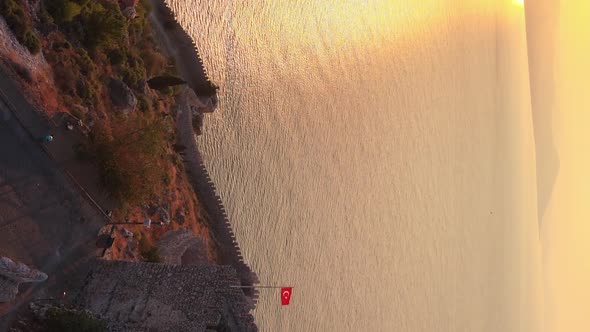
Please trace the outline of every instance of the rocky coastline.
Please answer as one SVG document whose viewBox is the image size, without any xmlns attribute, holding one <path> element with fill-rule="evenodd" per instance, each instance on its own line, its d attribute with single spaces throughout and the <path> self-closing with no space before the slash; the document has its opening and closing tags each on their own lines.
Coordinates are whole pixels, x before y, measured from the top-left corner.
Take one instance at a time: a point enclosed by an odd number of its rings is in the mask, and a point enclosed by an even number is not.
<svg viewBox="0 0 590 332">
<path fill-rule="evenodd" d="M 56 137 L 55 141 L 43 147 L 48 154 L 90 199 L 94 205 L 105 217 L 105 223 L 98 235 L 97 245 L 102 260 L 121 260 L 129 262 L 152 262 L 175 266 L 204 264 L 226 266 L 242 286 L 254 286 L 259 278 L 244 260 L 221 200 L 205 167 L 195 139 L 202 132 L 206 114 L 215 111 L 218 104 L 216 85 L 210 81 L 191 37 L 185 32 L 163 0 L 129 1 L 102 0 L 93 4 L 83 0 L 68 2 L 85 4 L 75 16 L 63 18 L 54 15 L 51 20 L 42 1 L 10 0 L 14 4 L 22 6 L 31 31 L 38 37 L 40 46 L 38 53 L 20 44 L 18 38 L 10 32 L 11 24 L 0 16 L 0 64 L 12 79 L 16 81 L 37 112 L 46 129 Z M 122 157 L 129 143 L 119 144 L 124 140 L 154 139 L 163 147 L 156 152 L 160 159 L 153 160 L 163 172 L 164 180 L 151 194 L 120 204 L 116 195 L 105 193 L 103 186 L 105 175 L 100 169 L 101 160 L 96 158 L 97 147 L 106 146 Z M 130 32 L 137 27 L 143 29 L 143 36 L 128 36 L 124 44 L 127 53 L 120 54 L 111 45 L 98 52 L 96 46 L 87 46 L 94 40 L 76 35 L 75 22 L 85 15 L 93 16 L 94 5 L 123 16 Z M 245 288 L 243 293 L 254 307 L 259 295 L 253 288 Z M 70 87 L 63 68 L 67 63 L 72 64 L 74 85 Z M 151 45 L 155 48 L 141 61 L 141 45 Z M 104 145 L 96 145 L 97 139 L 109 137 Z M 158 127 L 152 136 L 142 135 L 154 127 Z M 163 142 L 164 137 L 173 137 L 173 141 Z"/>
<path fill-rule="evenodd" d="M 173 13 L 162 0 L 150 0 L 153 9 L 151 17 L 152 24 L 157 27 L 160 43 L 170 56 L 174 56 L 175 62 L 179 67 L 180 76 L 186 81 L 188 86 L 177 96 L 175 105 L 177 136 L 177 144 L 183 147 L 183 158 L 189 180 L 198 197 L 204 211 L 212 239 L 218 249 L 218 263 L 233 266 L 237 271 L 243 286 L 252 286 L 259 282 L 257 275 L 245 262 L 230 223 L 222 201 L 212 180 L 205 166 L 194 135 L 201 133 L 204 114 L 213 112 L 217 106 L 216 86 L 210 80 L 197 49 L 192 40 L 176 20 Z M 254 289 L 247 289 L 248 294 L 256 300 L 258 295 Z"/>
</svg>

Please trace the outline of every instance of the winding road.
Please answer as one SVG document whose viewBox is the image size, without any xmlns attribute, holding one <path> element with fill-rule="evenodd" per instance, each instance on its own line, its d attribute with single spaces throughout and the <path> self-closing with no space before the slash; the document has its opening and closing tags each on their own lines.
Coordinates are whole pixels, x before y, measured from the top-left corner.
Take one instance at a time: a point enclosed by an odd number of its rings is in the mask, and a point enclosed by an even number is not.
<svg viewBox="0 0 590 332">
<path fill-rule="evenodd" d="M 5 330 L 9 321 L 18 308 L 33 298 L 43 298 L 54 297 L 70 289 L 77 289 L 76 285 L 83 280 L 90 260 L 96 256 L 97 249 L 95 243 L 99 228 L 104 224 L 104 218 L 100 211 L 85 199 L 77 186 L 72 183 L 61 167 L 45 151 L 36 137 L 36 133 L 45 130 L 42 120 L 29 104 L 14 82 L 0 71 L 0 144 L 0 254 L 22 262 L 49 274 L 49 278 L 46 282 L 23 289 L 20 296 L 14 302 L 0 306 L 0 331 Z"/>
</svg>

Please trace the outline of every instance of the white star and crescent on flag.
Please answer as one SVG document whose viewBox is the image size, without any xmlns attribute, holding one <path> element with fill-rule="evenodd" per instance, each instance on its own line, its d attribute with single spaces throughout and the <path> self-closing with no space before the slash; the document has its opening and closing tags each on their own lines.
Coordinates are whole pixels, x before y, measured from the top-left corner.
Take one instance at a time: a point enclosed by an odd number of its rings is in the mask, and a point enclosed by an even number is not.
<svg viewBox="0 0 590 332">
<path fill-rule="evenodd" d="M 284 305 L 289 305 L 292 293 L 292 287 L 282 287 L 281 290 L 281 304 Z"/>
</svg>

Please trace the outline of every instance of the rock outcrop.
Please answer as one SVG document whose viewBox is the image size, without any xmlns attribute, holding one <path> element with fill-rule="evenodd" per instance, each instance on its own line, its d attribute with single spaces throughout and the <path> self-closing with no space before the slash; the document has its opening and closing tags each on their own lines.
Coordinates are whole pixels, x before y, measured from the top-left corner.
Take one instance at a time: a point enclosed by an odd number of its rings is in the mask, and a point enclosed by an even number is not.
<svg viewBox="0 0 590 332">
<path fill-rule="evenodd" d="M 133 19 L 137 17 L 137 11 L 135 7 L 129 6 L 131 7 L 124 8 L 122 11 L 123 15 L 127 18 L 129 19 Z"/>
<path fill-rule="evenodd" d="M 138 102 L 136 97 L 130 88 L 125 83 L 120 80 L 114 78 L 110 78 L 108 84 L 108 89 L 110 98 L 113 105 L 119 110 L 125 114 L 129 114 L 129 113 L 134 111 L 136 107 Z"/>
<path fill-rule="evenodd" d="M 194 107 L 190 107 L 193 114 L 192 122 L 193 130 L 194 128 L 194 133 L 198 136 L 202 135 L 203 130 L 204 118 L 204 114 Z"/>
<path fill-rule="evenodd" d="M 14 281 L 0 276 L 0 303 L 12 301 L 16 296 L 18 293 L 18 283 Z"/>
<path fill-rule="evenodd" d="M 46 280 L 48 276 L 44 273 L 31 268 L 24 264 L 15 262 L 7 257 L 0 257 L 0 302 L 9 302 L 13 300 L 18 293 L 18 286 L 20 283 L 41 282 Z"/>
<path fill-rule="evenodd" d="M 174 12 L 170 9 L 165 1 L 150 0 L 152 10 L 151 14 L 156 27 L 156 32 L 165 43 L 168 46 L 167 53 L 175 58 L 182 79 L 186 81 L 188 85 L 198 96 L 209 97 L 216 96 L 219 87 L 210 80 L 204 67 L 203 62 L 191 37 L 177 21 Z"/>
<path fill-rule="evenodd" d="M 119 5 L 122 12 L 125 17 L 129 19 L 133 19 L 137 17 L 137 11 L 136 7 L 139 1 L 137 0 L 119 0 Z"/>
<path fill-rule="evenodd" d="M 200 104 L 199 110 L 203 113 L 211 113 L 215 111 L 217 109 L 218 105 L 218 100 L 216 95 L 212 95 L 214 96 L 197 96 L 197 98 Z"/>
<path fill-rule="evenodd" d="M 193 90 L 186 88 L 180 94 L 177 99 L 177 103 L 179 110 L 183 109 L 189 111 L 191 115 L 191 120 L 193 131 L 197 136 L 201 135 L 203 131 L 204 117 L 205 113 L 209 113 L 214 112 L 218 105 L 218 101 L 216 95 L 207 97 L 199 96 L 196 95 Z"/>
<path fill-rule="evenodd" d="M 16 281 L 20 283 L 27 282 L 39 282 L 44 281 L 48 278 L 46 274 L 34 269 L 29 268 L 28 266 L 22 263 L 18 263 L 14 261 L 7 257 L 0 257 L 0 276 L 2 276 Z"/>
</svg>

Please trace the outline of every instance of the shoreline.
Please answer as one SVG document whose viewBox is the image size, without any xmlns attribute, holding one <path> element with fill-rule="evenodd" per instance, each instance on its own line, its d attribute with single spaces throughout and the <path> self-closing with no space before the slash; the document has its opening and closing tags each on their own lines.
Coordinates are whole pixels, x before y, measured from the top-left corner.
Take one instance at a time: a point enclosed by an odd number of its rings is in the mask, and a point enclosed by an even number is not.
<svg viewBox="0 0 590 332">
<path fill-rule="evenodd" d="M 60 218 L 82 229 L 90 227 L 87 218 L 95 221 L 97 231 L 89 231 L 77 238 L 90 238 L 71 256 L 77 259 L 81 252 L 92 252 L 97 257 L 109 250 L 112 260 L 162 262 L 159 256 L 153 261 L 145 254 L 140 240 L 146 239 L 145 243 L 151 251 L 164 233 L 180 229 L 189 229 L 197 236 L 202 236 L 207 242 L 208 265 L 224 265 L 235 272 L 241 286 L 253 286 L 259 282 L 257 275 L 245 262 L 221 200 L 204 164 L 195 137 L 192 118 L 196 109 L 210 111 L 200 98 L 216 98 L 216 87 L 209 79 L 193 41 L 176 20 L 164 1 L 150 0 L 153 9 L 145 18 L 146 29 L 151 26 L 152 41 L 148 42 L 149 49 L 161 57 L 168 56 L 167 68 L 173 71 L 170 75 L 182 77 L 188 86 L 163 94 L 146 87 L 142 90 L 127 90 L 136 97 L 151 102 L 157 95 L 161 97 L 157 104 L 151 104 L 149 109 L 133 108 L 135 120 L 150 120 L 158 110 L 177 137 L 177 141 L 187 147 L 184 152 L 178 152 L 171 141 L 166 141 L 166 150 L 173 160 L 165 159 L 164 167 L 170 167 L 169 179 L 165 185 L 166 195 L 152 197 L 148 203 L 119 210 L 105 195 L 104 187 L 99 184 L 99 171 L 91 161 L 77 159 L 73 143 L 88 141 L 88 136 L 83 137 L 65 126 L 66 116 L 72 116 L 72 104 L 87 106 L 86 101 L 62 89 L 55 77 L 56 64 L 70 63 L 79 57 L 72 49 L 80 51 L 95 67 L 94 71 L 115 77 L 122 74 L 121 69 L 100 56 L 107 54 L 102 49 L 97 57 L 89 58 L 83 45 L 72 46 L 67 36 L 53 25 L 50 33 L 38 32 L 44 47 L 41 53 L 30 57 L 44 66 L 37 66 L 25 58 L 23 63 L 13 60 L 31 77 L 30 81 L 4 60 L 0 65 L 11 73 L 5 79 L 23 94 L 28 116 L 41 126 L 31 131 L 33 139 L 49 132 L 56 138 L 52 144 L 40 147 L 51 149 L 52 161 L 62 173 L 76 167 L 69 185 L 80 182 L 82 191 L 89 188 L 91 201 L 101 197 L 95 205 L 96 211 L 86 206 L 88 202 L 81 202 L 84 207 L 79 213 L 84 215 L 78 219 Z M 67 284 L 68 294 L 75 294 L 82 279 L 93 264 L 85 258 L 84 265 L 64 254 L 67 247 L 51 242 L 35 255 L 55 255 L 60 264 L 75 265 L 60 275 L 50 273 L 50 281 L 57 277 L 60 283 L 65 275 L 74 281 Z M 116 118 L 112 116 L 114 108 L 107 103 L 84 111 L 85 121 L 111 128 Z M 147 231 L 139 228 L 134 231 L 132 240 L 128 240 L 124 232 L 132 233 L 114 221 L 123 220 L 131 226 L 146 218 L 152 218 L 163 227 Z M 44 259 L 22 257 L 18 247 L 4 240 L 3 253 L 40 268 L 46 272 L 53 272 L 43 267 Z M 21 296 L 23 303 L 63 289 L 49 282 L 34 288 L 30 294 Z M 109 246 L 103 250 L 94 239 L 109 228 L 117 234 Z M 250 299 L 251 309 L 255 308 L 259 293 L 254 289 L 243 289 L 242 294 Z M 104 86 L 105 81 L 84 80 L 82 75 L 82 82 L 96 85 L 100 97 L 109 92 Z M 29 96 L 35 89 L 32 82 L 41 84 L 51 92 L 34 98 Z M 82 197 L 68 199 L 66 208 L 56 211 L 64 213 L 76 208 L 71 202 L 84 201 Z M 143 42 L 136 40 L 130 46 L 135 52 L 126 51 L 129 56 L 139 57 L 138 45 Z M 56 109 L 47 108 L 46 97 L 55 101 Z M 63 227 L 51 230 L 62 236 L 68 236 Z M 7 34 L 0 36 L 12 40 L 12 33 L 6 28 Z M 144 74 L 144 81 L 159 74 Z M 80 67 L 75 67 L 67 70 L 78 74 Z M 26 242 L 31 236 L 21 236 L 19 241 Z M 38 219 L 35 214 L 32 221 L 41 222 L 48 218 Z M 28 54 L 20 44 L 18 51 Z M 92 168 L 91 172 L 81 166 L 83 164 Z M 57 46 L 61 55 L 55 59 Z M 33 21 L 41 27 L 44 23 Z M 114 210 L 114 215 L 104 212 Z M 2 316 L 0 327 L 5 323 Z M 12 51 L 6 48 L 3 53 Z"/>
<path fill-rule="evenodd" d="M 193 41 L 176 20 L 173 13 L 163 0 L 150 0 L 152 11 L 149 16 L 150 22 L 156 33 L 159 44 L 169 56 L 173 56 L 181 77 L 187 82 L 188 87 L 183 90 L 176 99 L 176 125 L 178 137 L 178 143 L 186 147 L 184 159 L 184 163 L 189 181 L 207 215 L 208 225 L 212 239 L 216 244 L 220 255 L 218 264 L 225 264 L 233 266 L 237 271 L 243 286 L 252 286 L 259 282 L 258 276 L 245 262 L 238 244 L 221 199 L 214 184 L 209 175 L 195 139 L 192 124 L 193 113 L 191 107 L 196 104 L 197 93 L 211 83 Z M 244 292 L 256 301 L 258 294 L 256 290 L 248 290 Z"/>
<path fill-rule="evenodd" d="M 207 170 L 195 139 L 191 125 L 192 119 L 192 113 L 189 100 L 193 94 L 191 90 L 185 89 L 177 99 L 177 127 L 179 144 L 186 146 L 184 161 L 188 178 L 207 216 L 208 225 L 212 239 L 216 244 L 219 251 L 220 264 L 233 266 L 236 270 L 243 286 L 252 286 L 259 283 L 258 276 L 245 261 L 223 204 L 215 186 Z M 256 301 L 258 297 L 258 291 L 254 289 L 245 289 L 245 293 Z"/>
<path fill-rule="evenodd" d="M 195 44 L 191 37 L 177 21 L 175 15 L 172 11 L 166 4 L 164 0 L 148 0 L 152 10 L 149 15 L 149 20 L 156 35 L 156 39 L 163 52 L 175 59 L 175 64 L 181 77 L 186 81 L 188 86 L 194 91 L 196 95 L 200 96 L 203 91 L 208 89 L 212 83 L 209 78 Z"/>
</svg>

